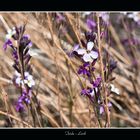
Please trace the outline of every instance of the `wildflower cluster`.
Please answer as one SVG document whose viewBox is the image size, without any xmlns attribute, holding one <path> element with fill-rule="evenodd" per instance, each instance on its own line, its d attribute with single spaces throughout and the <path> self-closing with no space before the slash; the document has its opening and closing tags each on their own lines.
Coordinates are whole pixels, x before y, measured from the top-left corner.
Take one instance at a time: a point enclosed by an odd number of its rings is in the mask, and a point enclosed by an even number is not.
<svg viewBox="0 0 140 140">
<path fill-rule="evenodd" d="M 25 30 L 25 25 L 23 26 L 17 27 L 13 27 L 15 28 L 9 30 L 6 36 L 6 38 L 5 42 L 3 46 L 3 48 L 6 52 L 7 47 L 10 47 L 12 50 L 12 57 L 14 62 L 13 67 L 15 69 L 15 73 L 13 77 L 13 82 L 17 88 L 18 88 L 21 90 L 21 94 L 17 101 L 16 108 L 17 111 L 23 111 L 25 108 L 25 104 L 27 105 L 31 103 L 31 97 L 32 89 L 35 84 L 35 82 L 31 73 L 32 73 L 32 71 L 30 63 L 31 56 L 30 53 L 30 48 L 32 47 L 32 43 L 29 36 L 24 34 Z"/>
<path fill-rule="evenodd" d="M 75 45 L 73 50 L 72 53 L 75 56 L 82 62 L 82 64 L 79 68 L 77 73 L 81 76 L 83 76 L 83 78 L 91 84 L 87 85 L 85 83 L 85 87 L 82 89 L 81 94 L 89 98 L 92 103 L 96 106 L 98 114 L 102 114 L 105 112 L 104 105 L 104 98 L 101 93 L 103 87 L 102 86 L 102 79 L 100 75 L 98 75 L 96 76 L 95 70 L 96 72 L 96 70 L 95 66 L 99 58 L 99 53 L 97 43 L 97 34 L 94 32 L 88 32 L 85 34 L 86 40 L 87 41 L 81 40 L 82 47 L 79 44 Z M 106 73 L 108 75 L 107 79 L 111 78 L 109 76 L 116 67 L 117 63 L 112 59 L 107 63 L 109 64 L 104 64 L 104 73 Z M 108 89 L 110 90 L 108 94 L 108 97 L 111 92 L 113 92 L 119 94 L 119 91 L 117 91 L 113 84 L 108 84 Z M 109 108 L 113 105 L 109 102 L 108 105 Z"/>
</svg>

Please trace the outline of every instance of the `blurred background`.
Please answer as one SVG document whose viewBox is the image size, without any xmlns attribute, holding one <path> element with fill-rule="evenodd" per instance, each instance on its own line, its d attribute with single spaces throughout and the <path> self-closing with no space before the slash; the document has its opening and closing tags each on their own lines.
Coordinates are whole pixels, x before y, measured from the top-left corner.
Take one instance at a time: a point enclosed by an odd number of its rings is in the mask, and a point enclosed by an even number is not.
<svg viewBox="0 0 140 140">
<path fill-rule="evenodd" d="M 1 11 L 0 16 L 0 127 L 73 127 L 97 127 L 97 121 L 90 103 L 85 97 L 80 94 L 82 88 L 78 78 L 84 79 L 76 74 L 80 63 L 77 59 L 69 57 L 69 53 L 73 50 L 74 45 L 78 43 L 81 38 L 84 38 L 84 33 L 88 31 L 95 30 L 96 33 L 96 20 L 94 12 L 72 12 L 74 13 L 66 12 L 61 13 L 53 12 L 29 12 L 10 12 L 2 13 Z M 139 12 L 133 12 L 129 13 L 125 12 L 119 13 L 101 13 L 102 22 L 100 26 L 102 31 L 107 31 L 107 37 L 102 44 L 103 50 L 105 52 L 107 51 L 117 62 L 117 67 L 113 72 L 113 77 L 115 77 L 113 83 L 119 91 L 119 94 L 110 94 L 110 100 L 112 104 L 111 113 L 111 127 L 140 127 L 140 60 L 140 16 Z M 14 71 L 12 66 L 13 62 L 9 47 L 5 52 L 3 49 L 3 45 L 5 41 L 6 29 L 6 24 L 10 28 L 22 25 L 27 22 L 25 33 L 30 35 L 31 40 L 33 43 L 32 50 L 33 56 L 31 60 L 31 64 L 33 69 L 33 74 L 36 84 L 33 91 L 37 94 L 37 98 L 40 103 L 41 108 L 42 108 L 40 113 L 43 121 L 42 126 L 38 123 L 34 126 L 29 111 L 26 111 L 21 114 L 15 110 L 15 104 L 19 96 L 19 92 L 12 83 Z M 99 63 L 96 66 L 98 74 L 99 67 Z"/>
</svg>

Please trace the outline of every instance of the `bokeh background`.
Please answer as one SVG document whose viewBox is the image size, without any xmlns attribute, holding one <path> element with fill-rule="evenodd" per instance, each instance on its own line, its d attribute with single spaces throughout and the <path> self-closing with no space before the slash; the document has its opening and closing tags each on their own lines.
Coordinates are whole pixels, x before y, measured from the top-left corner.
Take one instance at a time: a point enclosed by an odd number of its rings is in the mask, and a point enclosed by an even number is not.
<svg viewBox="0 0 140 140">
<path fill-rule="evenodd" d="M 32 119 L 28 111 L 21 114 L 15 110 L 15 103 L 19 95 L 19 92 L 11 82 L 14 73 L 12 57 L 9 49 L 5 52 L 2 47 L 5 40 L 6 30 L 5 25 L 7 25 L 11 28 L 17 25 L 18 26 L 23 25 L 26 21 L 26 34 L 29 34 L 33 43 L 32 51 L 34 55 L 31 60 L 34 78 L 36 83 L 34 90 L 37 94 L 37 98 L 39 101 L 42 109 L 41 112 L 43 120 L 43 126 L 41 126 L 37 123 L 36 127 L 97 127 L 97 122 L 90 103 L 86 98 L 80 95 L 81 89 L 81 85 L 78 77 L 76 73 L 80 64 L 81 63 L 74 58 L 70 58 L 68 54 L 72 51 L 73 47 L 83 36 L 84 32 L 90 31 L 90 28 L 87 23 L 88 19 L 95 21 L 94 12 L 62 12 L 64 13 L 50 12 L 13 12 L 1 13 L 0 14 L 0 127 L 34 127 L 32 123 Z M 108 52 L 117 62 L 117 67 L 113 73 L 113 75 L 116 79 L 112 82 L 119 90 L 120 94 L 111 94 L 110 99 L 113 105 L 111 109 L 111 127 L 140 127 L 140 47 L 140 26 L 139 22 L 140 16 L 139 12 L 135 14 L 123 12 L 125 13 L 108 13 L 109 19 L 107 17 L 107 25 L 103 26 L 103 30 L 108 30 L 109 35 L 108 40 L 103 43 L 103 50 Z M 99 64 L 96 65 L 97 71 L 99 68 Z M 4 20 L 5 24 L 1 21 Z"/>
</svg>

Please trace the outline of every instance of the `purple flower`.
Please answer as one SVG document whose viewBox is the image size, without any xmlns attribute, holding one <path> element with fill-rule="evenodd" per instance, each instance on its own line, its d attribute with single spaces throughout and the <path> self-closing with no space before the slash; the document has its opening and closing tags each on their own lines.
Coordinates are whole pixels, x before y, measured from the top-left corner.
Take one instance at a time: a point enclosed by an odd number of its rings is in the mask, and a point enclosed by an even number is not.
<svg viewBox="0 0 140 140">
<path fill-rule="evenodd" d="M 86 76 L 90 77 L 91 76 L 91 72 L 92 72 L 96 69 L 92 66 L 91 67 L 91 71 L 90 69 L 90 63 L 89 62 L 85 62 L 82 66 L 81 65 L 78 71 L 78 74 L 88 75 Z"/>
<path fill-rule="evenodd" d="M 78 74 L 81 74 L 86 75 L 90 77 L 90 72 L 88 66 L 89 68 L 89 63 L 84 63 L 82 67 L 81 65 L 78 71 Z"/>
<path fill-rule="evenodd" d="M 96 88 L 91 89 L 93 88 L 86 88 L 88 89 L 84 89 L 81 91 L 81 95 L 86 95 L 88 97 L 93 101 L 95 95 L 98 91 L 98 89 Z"/>
<path fill-rule="evenodd" d="M 18 61 L 18 55 L 16 50 L 15 49 L 12 53 L 14 60 Z"/>
<path fill-rule="evenodd" d="M 16 106 L 16 111 L 20 112 L 24 110 L 25 109 L 23 103 L 19 102 L 18 102 Z"/>
<path fill-rule="evenodd" d="M 6 41 L 3 46 L 4 51 L 6 51 L 8 44 L 11 48 L 12 47 L 12 43 L 10 39 L 6 40 Z"/>
<path fill-rule="evenodd" d="M 117 61 L 114 61 L 112 58 L 109 62 L 110 68 L 110 72 L 112 72 L 117 66 Z"/>
<path fill-rule="evenodd" d="M 30 92 L 30 89 L 27 93 L 26 89 L 23 89 L 22 95 L 19 97 L 16 105 L 16 110 L 19 112 L 24 110 L 25 109 L 24 104 L 24 103 L 29 104 L 30 104 L 30 94 L 29 96 Z"/>
<path fill-rule="evenodd" d="M 98 35 L 94 32 L 86 32 L 85 35 L 87 42 L 91 41 L 94 42 L 96 40 L 97 36 Z"/>
<path fill-rule="evenodd" d="M 20 46 L 24 46 L 25 47 L 30 44 L 31 41 L 29 39 L 29 35 L 24 35 L 20 40 Z"/>
<path fill-rule="evenodd" d="M 106 111 L 105 110 L 102 104 L 101 106 L 100 104 L 99 109 L 99 113 L 102 114 Z M 107 105 L 109 109 L 110 112 L 110 107 L 112 107 L 112 106 L 111 102 L 108 102 L 108 105 Z"/>
<path fill-rule="evenodd" d="M 100 106 L 99 113 L 102 114 L 104 113 L 104 107 L 102 106 Z"/>
<path fill-rule="evenodd" d="M 78 55 L 76 51 L 78 50 L 80 46 L 78 45 L 80 44 L 75 44 L 72 51 L 68 54 L 70 56 L 68 57 L 73 57 L 74 55 Z"/>
<path fill-rule="evenodd" d="M 90 65 L 90 63 L 88 62 L 86 62 L 82 65 L 85 67 L 89 67 Z"/>
<path fill-rule="evenodd" d="M 93 30 L 96 26 L 96 22 L 94 20 L 88 19 L 87 18 L 86 23 L 89 29 Z"/>
<path fill-rule="evenodd" d="M 16 105 L 16 110 L 19 112 L 24 110 L 24 106 L 23 103 L 25 96 L 23 93 L 18 99 L 18 101 Z"/>
<path fill-rule="evenodd" d="M 58 23 L 62 23 L 60 22 L 65 21 L 65 18 L 62 14 L 58 13 L 57 12 L 56 21 Z"/>
<path fill-rule="evenodd" d="M 30 104 L 30 100 L 32 91 L 32 88 L 35 84 L 35 82 L 32 75 L 28 73 L 30 73 L 32 72 L 31 67 L 29 64 L 29 62 L 33 53 L 30 50 L 31 45 L 32 47 L 32 43 L 30 39 L 29 35 L 24 35 L 25 29 L 25 25 L 19 27 L 15 27 L 11 30 L 9 30 L 7 36 L 6 34 L 6 39 L 7 39 L 3 46 L 4 50 L 6 50 L 8 45 L 9 46 L 12 48 L 12 55 L 14 62 L 13 66 L 16 71 L 15 70 L 15 74 L 13 77 L 13 83 L 14 83 L 16 87 L 20 88 L 22 92 L 20 97 L 18 99 L 16 106 L 16 110 L 19 111 L 23 111 L 24 109 L 24 104 Z M 17 46 L 14 46 L 12 42 L 13 41 L 14 39 L 17 43 L 18 41 Z M 23 63 L 21 64 L 22 66 L 19 65 L 19 62 Z M 23 77 L 21 72 L 21 71 L 23 72 Z M 12 38 L 13 40 L 9 40 Z M 19 51 L 16 50 L 20 49 L 19 50 Z"/>
<path fill-rule="evenodd" d="M 31 104 L 29 103 L 31 102 L 29 98 L 25 97 L 27 98 L 24 99 L 27 104 Z"/>
<path fill-rule="evenodd" d="M 89 70 L 87 70 L 84 66 L 80 66 L 79 71 L 78 69 L 78 74 L 88 75 L 89 77 L 90 73 Z"/>
<path fill-rule="evenodd" d="M 81 95 L 87 95 L 87 89 L 83 89 L 81 92 Z"/>
<path fill-rule="evenodd" d="M 97 79 L 93 82 L 93 86 L 94 88 L 99 87 L 100 84 L 102 79 L 103 78 L 100 77 L 96 78 Z"/>
<path fill-rule="evenodd" d="M 102 13 L 99 13 L 99 17 L 101 17 L 104 22 L 108 25 L 109 23 L 109 13 L 104 12 L 100 12 Z"/>
</svg>

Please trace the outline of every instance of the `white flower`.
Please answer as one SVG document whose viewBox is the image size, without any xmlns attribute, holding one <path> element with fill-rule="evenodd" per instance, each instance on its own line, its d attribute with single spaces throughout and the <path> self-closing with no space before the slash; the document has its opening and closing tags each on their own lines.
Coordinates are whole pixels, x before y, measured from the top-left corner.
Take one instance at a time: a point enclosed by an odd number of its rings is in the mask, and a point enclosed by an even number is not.
<svg viewBox="0 0 140 140">
<path fill-rule="evenodd" d="M 24 83 L 27 84 L 30 88 L 35 85 L 35 81 L 33 80 L 33 76 L 31 75 L 27 72 L 24 73 L 25 78 L 23 82 L 23 79 L 22 81 L 21 74 L 17 72 L 15 72 L 16 77 L 17 77 L 15 81 L 17 85 L 20 85 L 18 86 L 22 85 L 22 87 L 24 87 Z"/>
<path fill-rule="evenodd" d="M 140 19 L 139 12 L 134 12 L 130 14 L 128 14 L 128 18 L 132 18 L 135 22 L 138 22 Z"/>
<path fill-rule="evenodd" d="M 20 85 L 21 81 L 21 77 L 17 77 L 15 83 L 16 81 L 16 84 Z"/>
<path fill-rule="evenodd" d="M 28 77 L 30 75 L 29 72 L 25 72 L 24 75 L 26 77 Z"/>
<path fill-rule="evenodd" d="M 27 72 L 25 72 L 25 76 L 26 80 L 25 78 L 24 83 L 28 85 L 30 88 L 35 85 L 35 81 L 33 80 L 33 76 L 31 75 Z"/>
<path fill-rule="evenodd" d="M 13 27 L 12 31 L 10 28 L 7 32 L 9 33 L 6 34 L 6 38 L 7 40 L 10 39 L 11 39 L 11 38 L 16 32 L 15 28 Z"/>
<path fill-rule="evenodd" d="M 98 88 L 94 88 L 92 91 L 90 94 L 92 98 L 93 97 L 94 97 L 95 94 L 94 89 L 95 89 L 96 92 L 98 92 Z"/>
<path fill-rule="evenodd" d="M 80 55 L 83 55 L 83 60 L 86 62 L 91 62 L 94 60 L 92 59 L 97 59 L 98 57 L 98 52 L 94 51 L 92 51 L 93 47 L 94 47 L 94 43 L 90 41 L 87 43 L 87 49 L 82 48 L 78 49 L 78 47 L 75 51 Z"/>
<path fill-rule="evenodd" d="M 21 78 L 21 74 L 16 71 L 15 72 L 16 80 L 15 81 L 17 85 L 21 85 L 20 84 L 22 80 Z"/>
<path fill-rule="evenodd" d="M 16 71 L 15 72 L 15 76 L 20 77 L 22 75 Z"/>
<path fill-rule="evenodd" d="M 110 84 L 111 88 L 111 92 L 113 92 L 117 94 L 117 95 L 121 94 L 119 92 L 119 89 L 118 88 L 114 88 L 116 87 L 112 84 Z"/>
</svg>

